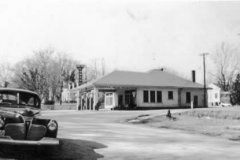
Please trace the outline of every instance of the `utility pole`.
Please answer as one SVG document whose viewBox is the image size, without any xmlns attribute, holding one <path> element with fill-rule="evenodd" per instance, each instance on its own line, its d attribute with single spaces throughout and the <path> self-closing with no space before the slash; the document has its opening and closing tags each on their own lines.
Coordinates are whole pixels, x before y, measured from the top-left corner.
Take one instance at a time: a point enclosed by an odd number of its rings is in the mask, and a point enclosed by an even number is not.
<svg viewBox="0 0 240 160">
<path fill-rule="evenodd" d="M 203 61 L 204 75 L 204 89 L 203 87 L 204 91 L 204 107 L 207 107 L 207 99 L 206 95 L 207 97 L 206 83 L 206 71 L 205 56 L 210 54 L 208 53 L 203 53 L 199 55 L 203 56 Z"/>
</svg>

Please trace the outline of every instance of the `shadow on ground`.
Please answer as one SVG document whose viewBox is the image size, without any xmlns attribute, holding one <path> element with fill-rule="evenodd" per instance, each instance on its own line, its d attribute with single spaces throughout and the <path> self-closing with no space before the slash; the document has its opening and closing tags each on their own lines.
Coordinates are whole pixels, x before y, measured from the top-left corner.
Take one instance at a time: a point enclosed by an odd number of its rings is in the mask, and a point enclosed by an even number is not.
<svg viewBox="0 0 240 160">
<path fill-rule="evenodd" d="M 7 159 L 28 160 L 40 160 L 44 159 L 49 160 L 96 160 L 99 158 L 103 158 L 103 155 L 98 154 L 93 150 L 97 149 L 104 148 L 108 147 L 104 145 L 96 142 L 83 140 L 65 139 L 60 139 L 60 145 L 56 147 L 42 146 L 20 146 L 0 145 L 0 159 Z"/>
</svg>

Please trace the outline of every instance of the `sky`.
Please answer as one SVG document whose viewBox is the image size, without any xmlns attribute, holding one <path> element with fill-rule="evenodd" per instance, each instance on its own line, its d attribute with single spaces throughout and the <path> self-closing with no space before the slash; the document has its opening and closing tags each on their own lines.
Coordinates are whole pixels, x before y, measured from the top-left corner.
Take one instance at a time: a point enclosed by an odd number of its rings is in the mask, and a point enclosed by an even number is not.
<svg viewBox="0 0 240 160">
<path fill-rule="evenodd" d="M 13 65 L 17 62 L 27 57 L 32 55 L 34 51 L 50 47 L 58 51 L 67 53 L 68 55 L 81 63 L 89 63 L 92 59 L 99 58 L 104 58 L 106 66 L 108 72 L 114 70 L 147 71 L 151 69 L 164 67 L 173 69 L 186 77 L 191 76 L 191 70 L 196 70 L 197 74 L 197 81 L 202 83 L 203 67 L 203 62 L 200 53 L 210 53 L 207 57 L 207 68 L 212 70 L 213 68 L 211 57 L 222 42 L 226 42 L 236 45 L 240 44 L 240 16 L 240 2 L 194 1 L 180 1 L 134 0 L 43 0 L 39 1 L 31 0 L 9 0 L 0 2 L 0 63 L 6 62 Z"/>
</svg>

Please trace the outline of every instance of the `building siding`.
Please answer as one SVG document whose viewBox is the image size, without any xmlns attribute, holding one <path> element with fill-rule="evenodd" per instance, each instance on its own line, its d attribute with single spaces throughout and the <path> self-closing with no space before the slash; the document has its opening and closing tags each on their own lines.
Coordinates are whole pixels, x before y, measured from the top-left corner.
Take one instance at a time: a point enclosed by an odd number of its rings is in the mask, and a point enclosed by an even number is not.
<svg viewBox="0 0 240 160">
<path fill-rule="evenodd" d="M 203 91 L 200 89 L 181 89 L 180 96 L 181 94 L 181 102 L 180 106 L 179 106 L 179 98 L 178 89 L 166 88 L 162 89 L 150 88 L 141 88 L 137 89 L 137 106 L 140 107 L 179 107 L 181 106 L 184 107 L 190 107 L 191 105 L 191 103 L 186 103 L 186 93 L 189 92 L 191 93 L 191 101 L 193 101 L 195 95 L 196 96 L 198 97 L 198 107 L 202 107 L 203 105 Z M 144 90 L 148 90 L 149 91 L 154 90 L 155 92 L 157 91 L 161 91 L 162 93 L 162 103 L 157 103 L 156 100 L 157 96 L 155 93 L 155 103 L 151 103 L 150 100 L 150 92 L 149 95 L 149 101 L 148 103 L 144 103 L 143 100 L 143 92 Z M 173 99 L 171 100 L 168 99 L 168 91 L 173 91 Z"/>
<path fill-rule="evenodd" d="M 140 88 L 138 89 L 137 90 L 137 106 L 142 107 L 178 107 L 178 89 L 170 89 L 172 88 L 167 89 L 163 89 L 149 88 Z M 149 92 L 149 101 L 148 103 L 144 103 L 143 100 L 143 92 L 144 90 L 148 90 Z M 162 101 L 161 103 L 157 103 L 157 96 L 156 91 L 161 91 L 162 93 Z M 153 103 L 150 102 L 150 91 L 155 91 L 155 102 Z M 168 99 L 168 91 L 173 91 L 173 99 L 171 100 Z"/>
<path fill-rule="evenodd" d="M 209 89 L 207 93 L 208 93 L 208 105 L 211 106 L 216 106 L 220 105 L 220 99 L 221 95 L 220 97 L 221 89 L 219 87 L 213 84 L 210 84 L 208 87 L 212 88 L 210 89 Z"/>
<path fill-rule="evenodd" d="M 184 106 L 190 107 L 191 105 L 191 103 L 186 103 L 186 93 L 189 92 L 191 93 L 191 101 L 195 100 L 194 99 L 194 96 L 197 96 L 198 98 L 198 105 L 199 107 L 203 107 L 203 103 L 204 99 L 203 101 L 204 97 L 204 94 L 202 89 L 183 89 L 181 92 L 181 97 L 182 101 L 181 105 Z"/>
</svg>

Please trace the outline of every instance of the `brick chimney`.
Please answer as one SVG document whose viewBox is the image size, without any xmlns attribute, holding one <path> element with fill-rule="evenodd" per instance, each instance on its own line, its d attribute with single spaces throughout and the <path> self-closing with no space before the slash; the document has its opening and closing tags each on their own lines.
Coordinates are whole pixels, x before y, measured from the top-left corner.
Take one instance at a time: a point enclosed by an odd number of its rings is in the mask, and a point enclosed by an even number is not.
<svg viewBox="0 0 240 160">
<path fill-rule="evenodd" d="M 192 82 L 194 82 L 195 84 L 196 80 L 196 75 L 195 70 L 192 70 Z"/>
</svg>

